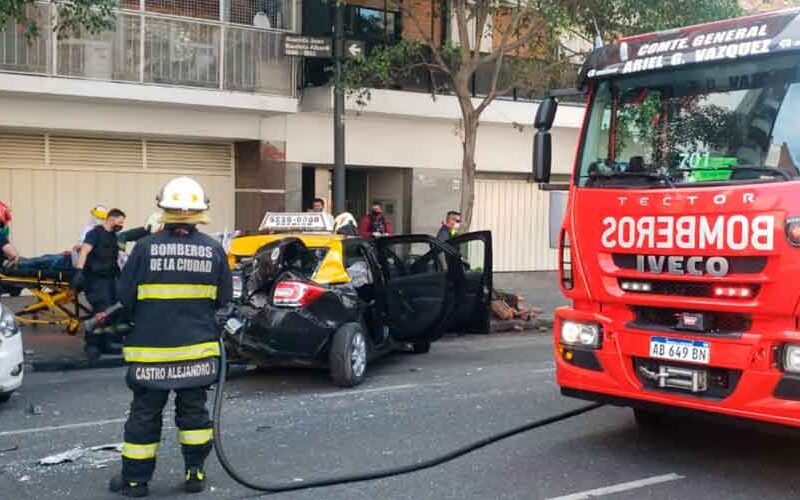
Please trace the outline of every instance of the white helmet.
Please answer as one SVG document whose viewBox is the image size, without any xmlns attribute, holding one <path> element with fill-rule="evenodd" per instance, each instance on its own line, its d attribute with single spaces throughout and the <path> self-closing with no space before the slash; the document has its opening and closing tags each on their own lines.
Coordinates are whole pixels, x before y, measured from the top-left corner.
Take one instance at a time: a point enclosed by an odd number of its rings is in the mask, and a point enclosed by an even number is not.
<svg viewBox="0 0 800 500">
<path fill-rule="evenodd" d="M 333 229 L 335 233 L 341 228 L 347 225 L 351 225 L 356 226 L 357 224 L 355 219 L 353 215 L 348 212 L 344 212 L 335 217 Z"/>
<path fill-rule="evenodd" d="M 165 210 L 170 210 L 200 212 L 208 210 L 209 206 L 209 201 L 205 194 L 201 185 L 193 179 L 186 177 L 180 177 L 171 180 L 164 186 L 157 197 L 158 206 Z"/>
</svg>

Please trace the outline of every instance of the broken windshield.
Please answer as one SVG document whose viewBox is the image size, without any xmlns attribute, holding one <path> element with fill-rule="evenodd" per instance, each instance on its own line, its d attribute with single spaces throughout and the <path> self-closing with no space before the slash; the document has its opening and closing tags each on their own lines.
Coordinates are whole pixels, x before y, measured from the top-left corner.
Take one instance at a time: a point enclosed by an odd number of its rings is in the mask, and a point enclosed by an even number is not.
<svg viewBox="0 0 800 500">
<path fill-rule="evenodd" d="M 800 143 L 800 81 L 797 56 L 783 56 L 746 62 L 711 65 L 598 83 L 589 111 L 577 181 L 580 186 L 603 187 L 674 187 L 728 183 L 771 182 L 789 180 L 799 177 Z"/>
</svg>

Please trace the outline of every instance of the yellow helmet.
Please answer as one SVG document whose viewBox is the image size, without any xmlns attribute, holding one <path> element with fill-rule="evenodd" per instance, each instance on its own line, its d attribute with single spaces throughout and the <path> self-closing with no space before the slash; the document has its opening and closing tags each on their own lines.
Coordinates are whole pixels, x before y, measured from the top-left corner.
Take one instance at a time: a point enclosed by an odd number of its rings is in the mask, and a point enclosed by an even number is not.
<svg viewBox="0 0 800 500">
<path fill-rule="evenodd" d="M 105 220 L 107 218 L 109 210 L 107 207 L 101 204 L 97 204 L 90 212 L 91 216 L 97 219 Z"/>
</svg>

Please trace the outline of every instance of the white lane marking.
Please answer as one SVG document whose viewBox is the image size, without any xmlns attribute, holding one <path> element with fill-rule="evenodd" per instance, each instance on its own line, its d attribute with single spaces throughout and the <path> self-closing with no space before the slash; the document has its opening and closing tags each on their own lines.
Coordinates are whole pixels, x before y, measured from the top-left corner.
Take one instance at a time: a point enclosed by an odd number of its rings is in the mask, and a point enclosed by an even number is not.
<svg viewBox="0 0 800 500">
<path fill-rule="evenodd" d="M 609 486 L 553 498 L 548 500 L 584 500 L 611 494 L 618 493 L 641 488 L 667 482 L 683 479 L 683 476 L 673 473 L 661 475 Z"/>
<path fill-rule="evenodd" d="M 0 432 L 0 437 L 15 435 L 32 434 L 42 432 L 46 432 L 89 427 L 123 423 L 126 421 L 126 418 L 116 418 L 118 419 L 101 420 L 97 421 L 69 424 L 54 426 L 49 426 L 34 428 L 22 429 Z"/>
<path fill-rule="evenodd" d="M 404 384 L 400 385 L 388 386 L 357 390 L 336 392 L 316 395 L 319 398 L 329 398 L 342 397 L 354 395 L 370 394 L 410 389 L 420 387 L 429 387 L 437 385 L 444 385 L 442 384 Z"/>
</svg>

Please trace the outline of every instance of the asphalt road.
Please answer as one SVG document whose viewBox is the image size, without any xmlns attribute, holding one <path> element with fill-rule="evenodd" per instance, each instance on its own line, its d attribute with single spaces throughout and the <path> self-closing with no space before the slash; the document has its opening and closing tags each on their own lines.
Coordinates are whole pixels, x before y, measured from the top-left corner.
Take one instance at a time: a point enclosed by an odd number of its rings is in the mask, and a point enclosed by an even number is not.
<svg viewBox="0 0 800 500">
<path fill-rule="evenodd" d="M 397 354 L 372 365 L 367 383 L 351 391 L 332 388 L 323 373 L 304 370 L 250 372 L 230 382 L 225 417 L 226 448 L 238 467 L 254 478 L 286 481 L 401 464 L 425 458 L 491 433 L 581 406 L 585 403 L 560 397 L 554 383 L 549 336 L 516 336 L 464 337 L 439 341 L 428 355 Z M 697 498 L 762 499 L 796 497 L 800 491 L 800 439 L 794 431 L 755 429 L 745 424 L 725 425 L 691 421 L 675 422 L 657 433 L 638 430 L 628 409 L 604 408 L 552 426 L 514 437 L 437 468 L 400 477 L 344 486 L 274 495 L 286 500 L 429 499 L 577 499 L 601 496 L 620 499 L 693 499 Z M 49 466 L 37 465 L 41 458 L 79 446 L 84 447 L 118 443 L 129 398 L 121 369 L 28 374 L 21 392 L 0 409 L 0 499 L 89 499 L 114 498 L 106 490 L 107 479 L 118 470 L 118 458 L 114 452 L 91 451 L 75 462 Z M 182 466 L 169 410 L 156 476 L 151 486 L 151 498 L 181 497 Z M 213 458 L 208 463 L 210 490 L 193 498 L 244 499 L 260 496 L 231 482 Z"/>
</svg>

